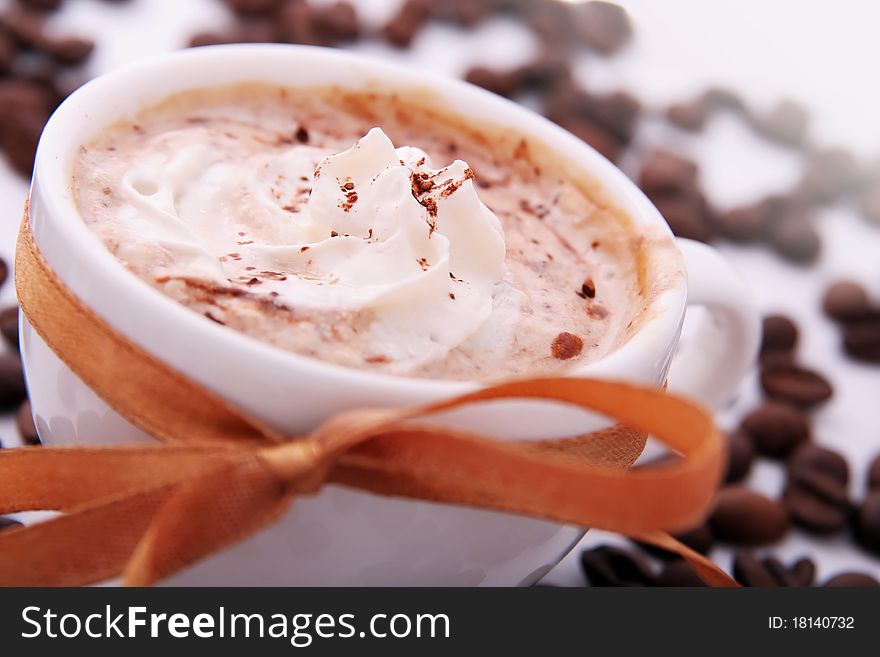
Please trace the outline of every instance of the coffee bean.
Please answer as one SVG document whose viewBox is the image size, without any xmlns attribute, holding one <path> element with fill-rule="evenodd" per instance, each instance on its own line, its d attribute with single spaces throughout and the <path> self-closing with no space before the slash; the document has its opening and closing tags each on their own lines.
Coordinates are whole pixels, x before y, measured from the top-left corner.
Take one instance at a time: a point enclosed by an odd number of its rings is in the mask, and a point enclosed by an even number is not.
<svg viewBox="0 0 880 657">
<path fill-rule="evenodd" d="M 853 281 L 843 280 L 836 282 L 827 288 L 822 301 L 822 309 L 828 317 L 840 321 L 846 321 L 860 319 L 870 315 L 871 305 L 867 292 L 864 287 Z"/>
<path fill-rule="evenodd" d="M 93 51 L 95 46 L 94 42 L 90 40 L 76 37 L 65 37 L 52 42 L 48 49 L 50 55 L 59 63 L 65 66 L 76 66 L 81 64 L 86 61 Z"/>
<path fill-rule="evenodd" d="M 687 194 L 652 196 L 651 200 L 668 224 L 675 235 L 703 242 L 707 242 L 711 240 L 714 234 L 712 227 L 711 211 L 701 193 L 696 192 Z"/>
<path fill-rule="evenodd" d="M 22 177 L 29 178 L 32 172 L 37 146 L 45 123 L 44 117 L 29 115 L 19 115 L 6 120 L 0 127 L 0 148 L 4 152 L 9 163 Z"/>
<path fill-rule="evenodd" d="M 444 0 L 444 2 L 429 2 L 432 14 L 435 19 L 450 21 L 462 27 L 471 28 L 477 25 L 490 16 L 493 8 L 488 0 Z"/>
<path fill-rule="evenodd" d="M 743 550 L 735 552 L 732 567 L 732 572 L 735 579 L 744 586 L 751 587 L 772 588 L 779 587 L 780 584 L 763 562 L 750 552 Z"/>
<path fill-rule="evenodd" d="M 862 193 L 860 201 L 860 209 L 863 216 L 874 224 L 880 224 L 880 184 L 874 183 Z"/>
<path fill-rule="evenodd" d="M 324 45 L 333 45 L 343 42 L 355 41 L 360 32 L 360 25 L 356 10 L 349 2 L 338 1 L 328 5 L 315 6 L 312 11 L 312 25 L 314 32 Z"/>
<path fill-rule="evenodd" d="M 266 14 L 278 9 L 284 0 L 223 0 L 226 5 L 234 12 L 242 14 Z"/>
<path fill-rule="evenodd" d="M 526 5 L 523 16 L 525 22 L 540 42 L 546 45 L 561 45 L 565 47 L 570 47 L 577 37 L 573 20 L 571 6 L 565 3 L 553 2 L 533 2 Z M 445 3 L 434 3 L 440 5 Z"/>
<path fill-rule="evenodd" d="M 874 457 L 869 466 L 867 474 L 867 485 L 870 490 L 880 489 L 880 453 Z"/>
<path fill-rule="evenodd" d="M 715 508 L 708 522 L 715 536 L 721 541 L 745 545 L 762 545 L 774 543 L 779 540 L 789 531 L 789 521 L 787 513 L 781 505 L 766 497 L 741 486 L 728 486 L 720 491 L 717 497 Z"/>
<path fill-rule="evenodd" d="M 678 127 L 691 132 L 696 132 L 702 130 L 705 126 L 710 114 L 710 108 L 704 97 L 699 97 L 692 100 L 671 105 L 666 112 L 666 117 L 670 122 Z"/>
<path fill-rule="evenodd" d="M 294 1 L 283 4 L 276 13 L 275 20 L 280 40 L 289 43 L 309 45 L 321 45 L 321 40 L 314 29 L 312 8 L 308 3 Z"/>
<path fill-rule="evenodd" d="M 516 74 L 511 72 L 504 72 L 480 66 L 470 69 L 465 76 L 465 80 L 470 83 L 481 87 L 501 96 L 510 97 L 518 90 L 518 86 Z"/>
<path fill-rule="evenodd" d="M 821 241 L 819 235 L 810 221 L 800 217 L 786 216 L 770 226 L 770 242 L 776 252 L 790 262 L 797 264 L 811 264 L 818 258 L 821 248 Z"/>
<path fill-rule="evenodd" d="M 1 531 L 15 527 L 22 526 L 21 522 L 12 518 L 5 516 L 0 516 L 0 531 Z"/>
<path fill-rule="evenodd" d="M 9 269 L 8 271 L 8 266 L 1 256 L 0 259 L 0 287 L 4 284 L 8 277 Z"/>
<path fill-rule="evenodd" d="M 831 202 L 844 195 L 855 191 L 861 181 L 862 175 L 860 164 L 853 154 L 848 150 L 840 148 L 830 148 L 810 154 L 800 186 L 802 191 L 814 202 L 825 203 Z"/>
<path fill-rule="evenodd" d="M 617 51 L 625 45 L 632 37 L 632 26 L 626 10 L 616 4 L 596 0 L 580 5 L 574 5 L 572 19 L 575 23 L 576 34 L 593 50 L 604 55 L 609 55 Z"/>
<path fill-rule="evenodd" d="M 561 126 L 588 144 L 610 161 L 615 162 L 619 160 L 622 150 L 620 142 L 606 130 L 591 120 L 574 116 L 570 117 L 564 117 L 556 121 Z"/>
<path fill-rule="evenodd" d="M 0 75 L 5 75 L 12 71 L 18 54 L 14 40 L 9 35 L 4 32 L 0 31 Z"/>
<path fill-rule="evenodd" d="M 798 338 L 798 330 L 796 325 L 789 317 L 782 315 L 774 314 L 763 317 L 763 326 L 761 350 L 762 354 L 771 351 L 785 351 L 790 352 L 795 348 Z"/>
<path fill-rule="evenodd" d="M 792 365 L 763 366 L 760 377 L 761 385 L 767 395 L 773 398 L 791 403 L 804 408 L 810 408 L 826 401 L 834 394 L 831 384 L 819 373 L 804 367 Z"/>
<path fill-rule="evenodd" d="M 784 457 L 797 447 L 809 439 L 810 431 L 806 417 L 800 410 L 788 404 L 772 400 L 768 400 L 746 415 L 741 422 L 741 430 L 751 438 L 756 449 L 761 454 L 772 457 Z"/>
<path fill-rule="evenodd" d="M 763 566 L 780 587 L 797 587 L 802 586 L 797 578 L 791 570 L 777 558 L 772 557 L 765 557 L 762 561 Z"/>
<path fill-rule="evenodd" d="M 19 346 L 18 315 L 18 306 L 11 306 L 0 311 L 0 332 L 12 349 L 18 350 Z"/>
<path fill-rule="evenodd" d="M 746 108 L 746 104 L 738 94 L 730 89 L 719 87 L 711 87 L 704 92 L 702 96 L 703 100 L 710 109 L 714 111 L 719 110 L 730 110 L 738 112 L 744 112 Z"/>
<path fill-rule="evenodd" d="M 880 581 L 868 574 L 855 572 L 844 572 L 832 577 L 823 584 L 824 587 L 856 587 L 860 588 L 869 587 L 880 587 Z"/>
<path fill-rule="evenodd" d="M 677 559 L 666 564 L 660 573 L 656 578 L 654 585 L 664 587 L 705 587 L 707 585 L 687 562 L 681 559 Z"/>
<path fill-rule="evenodd" d="M 25 399 L 26 393 L 21 362 L 17 355 L 2 353 L 0 357 L 0 409 L 8 410 L 16 407 Z"/>
<path fill-rule="evenodd" d="M 850 511 L 842 505 L 837 504 L 827 499 L 824 495 L 809 486 L 818 484 L 814 481 L 808 485 L 803 481 L 789 483 L 784 490 L 782 498 L 785 507 L 794 523 L 803 529 L 818 535 L 830 535 L 841 531 L 846 528 L 850 515 Z M 831 480 L 818 478 L 821 483 L 818 487 L 827 484 Z M 829 486 L 828 490 L 834 492 Z"/>
<path fill-rule="evenodd" d="M 667 194 L 677 194 L 697 187 L 698 167 L 694 162 L 669 151 L 659 150 L 650 154 L 642 166 L 638 180 L 639 187 L 650 197 Z"/>
<path fill-rule="evenodd" d="M 845 458 L 840 454 L 827 448 L 808 443 L 795 450 L 789 459 L 787 465 L 788 475 L 797 478 L 800 474 L 816 472 L 824 474 L 845 487 L 849 480 L 849 466 Z"/>
<path fill-rule="evenodd" d="M 752 117 L 752 121 L 755 126 L 763 135 L 780 143 L 792 146 L 799 146 L 803 144 L 807 134 L 809 123 L 809 117 L 807 111 L 802 105 L 790 100 L 782 100 L 765 115 Z"/>
<path fill-rule="evenodd" d="M 642 556 L 634 552 L 611 546 L 604 545 L 585 551 L 581 554 L 581 567 L 590 585 L 595 587 L 616 586 L 651 586 L 654 580 L 650 565 Z"/>
<path fill-rule="evenodd" d="M 807 587 L 812 586 L 815 578 L 816 570 L 815 564 L 811 559 L 803 558 L 793 564 L 790 571 L 796 583 L 796 586 L 803 587 Z"/>
<path fill-rule="evenodd" d="M 855 519 L 856 537 L 860 545 L 873 552 L 880 554 L 880 491 L 872 490 L 865 498 L 859 507 Z"/>
<path fill-rule="evenodd" d="M 398 48 L 408 48 L 424 26 L 429 16 L 429 3 L 424 0 L 407 0 L 387 23 L 383 29 L 383 33 L 387 41 Z"/>
<path fill-rule="evenodd" d="M 16 413 L 16 425 L 22 442 L 27 445 L 40 445 L 41 441 L 37 432 L 33 418 L 29 401 L 25 400 L 20 406 Z"/>
<path fill-rule="evenodd" d="M 736 208 L 718 214 L 715 218 L 716 227 L 721 236 L 739 243 L 748 243 L 759 239 L 766 232 L 766 216 L 761 205 L 755 204 Z"/>
<path fill-rule="evenodd" d="M 741 430 L 730 432 L 727 436 L 728 454 L 728 465 L 725 479 L 726 483 L 735 483 L 740 481 L 746 477 L 750 471 L 755 454 L 753 442 L 747 434 Z"/>
<path fill-rule="evenodd" d="M 715 543 L 715 537 L 708 523 L 704 523 L 694 528 L 674 534 L 674 538 L 678 540 L 694 550 L 704 555 L 709 553 Z"/>
<path fill-rule="evenodd" d="M 572 74 L 568 57 L 557 49 L 545 49 L 538 57 L 516 69 L 513 75 L 518 89 L 534 90 L 542 92 L 550 90 L 571 82 Z"/>
<path fill-rule="evenodd" d="M 870 363 L 880 363 L 880 315 L 871 318 L 848 323 L 843 330 L 843 343 L 845 351 L 853 358 Z"/>
<path fill-rule="evenodd" d="M 188 43 L 188 47 L 200 47 L 204 46 L 229 44 L 238 42 L 238 40 L 232 36 L 213 32 L 198 32 L 190 37 Z"/>
</svg>

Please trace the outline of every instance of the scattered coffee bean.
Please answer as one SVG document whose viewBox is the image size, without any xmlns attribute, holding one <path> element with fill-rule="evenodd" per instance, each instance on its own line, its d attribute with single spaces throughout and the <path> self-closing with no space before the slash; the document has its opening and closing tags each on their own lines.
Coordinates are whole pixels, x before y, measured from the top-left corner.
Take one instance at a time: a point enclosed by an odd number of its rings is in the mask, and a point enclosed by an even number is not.
<svg viewBox="0 0 880 657">
<path fill-rule="evenodd" d="M 777 253 L 789 261 L 796 264 L 810 264 L 816 261 L 820 253 L 821 247 L 821 240 L 812 222 L 800 217 L 786 216 L 770 226 L 770 242 Z"/>
<path fill-rule="evenodd" d="M 844 572 L 832 577 L 823 584 L 824 587 L 856 587 L 860 588 L 869 587 L 880 587 L 880 581 L 868 574 L 855 572 Z"/>
<path fill-rule="evenodd" d="M 0 531 L 3 531 L 4 529 L 8 529 L 19 526 L 23 526 L 21 522 L 12 518 L 5 516 L 0 516 Z"/>
<path fill-rule="evenodd" d="M 709 242 L 713 236 L 711 214 L 705 199 L 700 193 L 691 193 L 693 194 L 653 196 L 652 201 L 666 221 L 675 235 L 703 242 Z"/>
<path fill-rule="evenodd" d="M 483 67 L 474 67 L 467 72 L 465 76 L 466 81 L 481 87 L 502 96 L 509 97 L 513 95 L 518 89 L 516 74 L 511 72 L 505 72 Z"/>
<path fill-rule="evenodd" d="M 750 471 L 755 454 L 755 449 L 752 441 L 748 435 L 741 430 L 727 434 L 728 454 L 728 465 L 726 477 L 725 479 L 726 483 L 735 483 L 744 479 Z"/>
<path fill-rule="evenodd" d="M 774 314 L 763 317 L 763 326 L 761 352 L 763 354 L 770 351 L 781 351 L 790 352 L 795 348 L 798 338 L 798 330 L 796 325 L 789 317 L 782 315 Z"/>
<path fill-rule="evenodd" d="M 822 375 L 810 369 L 792 364 L 793 365 L 776 365 L 763 367 L 760 376 L 761 385 L 767 395 L 775 399 L 785 401 L 804 408 L 810 408 L 828 400 L 833 394 L 832 386 Z"/>
<path fill-rule="evenodd" d="M 843 343 L 846 353 L 854 358 L 865 362 L 880 363 L 880 313 L 875 317 L 848 323 L 843 330 Z"/>
<path fill-rule="evenodd" d="M 750 552 L 746 551 L 737 551 L 734 555 L 732 570 L 733 575 L 736 580 L 743 585 L 749 587 L 774 588 L 781 585 L 763 562 Z"/>
<path fill-rule="evenodd" d="M 86 61 L 93 52 L 95 45 L 93 41 L 86 39 L 74 37 L 66 37 L 58 40 L 52 43 L 48 53 L 59 63 L 66 66 L 74 66 L 79 65 Z"/>
<path fill-rule="evenodd" d="M 697 184 L 698 170 L 697 165 L 692 161 L 671 152 L 663 150 L 658 150 L 649 155 L 642 166 L 638 180 L 639 187 L 650 197 L 666 194 L 677 194 L 684 190 L 696 188 Z"/>
<path fill-rule="evenodd" d="M 855 191 L 861 180 L 861 168 L 859 162 L 850 151 L 840 148 L 831 148 L 810 154 L 800 188 L 813 202 L 826 203 L 836 200 L 844 195 Z"/>
<path fill-rule="evenodd" d="M 790 569 L 777 558 L 772 557 L 765 557 L 762 561 L 763 566 L 780 587 L 797 587 L 802 586 L 799 581 Z"/>
<path fill-rule="evenodd" d="M 720 110 L 729 110 L 739 112 L 745 112 L 746 108 L 746 104 L 738 94 L 730 89 L 719 87 L 711 87 L 704 92 L 702 97 L 707 106 L 713 111 Z"/>
<path fill-rule="evenodd" d="M 728 486 L 720 491 L 717 497 L 715 508 L 709 520 L 712 531 L 719 540 L 730 543 L 745 545 L 762 545 L 774 543 L 779 540 L 789 531 L 789 520 L 785 509 L 775 501 L 741 486 Z"/>
<path fill-rule="evenodd" d="M 6 75 L 12 71 L 17 55 L 17 51 L 15 42 L 9 35 L 4 32 L 0 31 L 0 75 Z"/>
<path fill-rule="evenodd" d="M 312 10 L 312 29 L 323 45 L 332 45 L 355 40 L 360 32 L 360 25 L 356 10 L 349 2 L 338 1 L 328 5 L 316 5 Z"/>
<path fill-rule="evenodd" d="M 869 492 L 858 509 L 855 520 L 856 537 L 861 546 L 880 555 L 880 491 L 876 490 Z"/>
<path fill-rule="evenodd" d="M 16 407 L 25 399 L 26 393 L 21 361 L 16 354 L 2 353 L 0 357 L 0 409 L 10 410 Z"/>
<path fill-rule="evenodd" d="M 880 454 L 879 454 L 873 458 L 868 468 L 867 477 L 867 485 L 870 490 L 880 489 Z"/>
<path fill-rule="evenodd" d="M 19 346 L 18 315 L 18 306 L 11 306 L 0 311 L 0 332 L 12 349 L 18 350 Z"/>
<path fill-rule="evenodd" d="M 650 586 L 654 582 L 650 564 L 638 553 L 607 545 L 584 551 L 581 555 L 581 566 L 584 574 L 590 585 L 595 587 L 616 586 Z"/>
<path fill-rule="evenodd" d="M 766 215 L 763 208 L 758 204 L 735 208 L 718 214 L 715 218 L 715 224 L 720 235 L 727 239 L 741 243 L 747 243 L 755 241 L 762 237 L 766 230 Z"/>
<path fill-rule="evenodd" d="M 568 332 L 561 332 L 554 340 L 551 346 L 551 352 L 553 357 L 561 360 L 566 360 L 574 357 L 580 354 L 583 348 L 583 340 L 578 336 Z"/>
<path fill-rule="evenodd" d="M 681 559 L 676 559 L 666 564 L 655 580 L 654 585 L 665 587 L 705 587 L 707 585 L 687 562 Z"/>
<path fill-rule="evenodd" d="M 16 425 L 22 442 L 27 445 L 40 445 L 41 443 L 33 418 L 29 401 L 25 400 L 19 407 L 16 413 Z"/>
<path fill-rule="evenodd" d="M 860 203 L 860 210 L 864 217 L 875 224 L 880 224 L 880 184 L 875 183 L 862 193 Z"/>
<path fill-rule="evenodd" d="M 8 277 L 9 269 L 8 271 L 8 266 L 3 258 L 0 258 L 0 287 L 4 284 Z"/>
<path fill-rule="evenodd" d="M 262 14 L 269 13 L 277 9 L 282 4 L 283 0 L 223 0 L 226 5 L 234 12 L 244 14 Z"/>
<path fill-rule="evenodd" d="M 808 587 L 813 585 L 816 573 L 816 567 L 814 562 L 808 558 L 801 558 L 792 565 L 790 571 L 796 583 L 796 586 L 803 587 Z"/>
<path fill-rule="evenodd" d="M 817 472 L 825 475 L 842 485 L 847 485 L 849 480 L 849 466 L 845 458 L 840 454 L 832 450 L 812 443 L 808 443 L 798 448 L 790 457 L 787 464 L 789 476 L 796 478 L 805 473 Z"/>
<path fill-rule="evenodd" d="M 513 74 L 518 89 L 523 89 L 539 91 L 548 91 L 562 85 L 571 83 L 572 74 L 567 56 L 558 50 L 545 49 L 540 56 L 516 69 Z"/>
<path fill-rule="evenodd" d="M 789 100 L 780 101 L 767 115 L 752 117 L 753 123 L 758 130 L 767 137 L 785 145 L 796 146 L 802 145 L 806 138 L 809 122 L 809 117 L 805 108 L 796 102 Z"/>
<path fill-rule="evenodd" d="M 673 104 L 667 109 L 666 116 L 669 121 L 678 127 L 688 131 L 695 132 L 699 131 L 703 129 L 710 115 L 710 108 L 704 97 L 699 97 L 690 101 Z"/>
<path fill-rule="evenodd" d="M 618 140 L 612 136 L 609 132 L 591 120 L 578 117 L 565 117 L 555 121 L 561 126 L 588 144 L 610 161 L 615 162 L 620 158 L 622 147 Z"/>
<path fill-rule="evenodd" d="M 810 435 L 809 425 L 805 416 L 800 410 L 788 404 L 769 399 L 744 417 L 740 429 L 751 438 L 756 449 L 761 454 L 776 458 L 786 456 L 794 449 L 808 440 Z"/>
<path fill-rule="evenodd" d="M 694 528 L 674 535 L 675 538 L 694 550 L 704 555 L 709 553 L 715 543 L 715 537 L 708 523 L 704 523 Z"/>
<path fill-rule="evenodd" d="M 808 531 L 818 535 L 829 535 L 837 533 L 846 528 L 851 514 L 850 504 L 845 499 L 846 490 L 831 479 L 820 474 L 806 475 L 797 481 L 787 483 L 782 498 L 783 504 L 795 524 Z"/>
<path fill-rule="evenodd" d="M 823 297 L 822 304 L 823 310 L 828 317 L 840 321 L 845 321 L 861 319 L 869 315 L 871 311 L 871 305 L 867 292 L 864 287 L 854 281 L 838 281 L 828 287 Z"/>
<path fill-rule="evenodd" d="M 612 3 L 595 0 L 573 7 L 573 17 L 576 33 L 592 50 L 605 55 L 612 54 L 624 46 L 630 39 L 632 35 L 632 26 L 627 12 L 620 6 Z"/>
<path fill-rule="evenodd" d="M 383 33 L 387 41 L 398 48 L 408 48 L 424 26 L 429 16 L 429 3 L 424 0 L 406 0 L 395 14 L 384 27 Z"/>
</svg>

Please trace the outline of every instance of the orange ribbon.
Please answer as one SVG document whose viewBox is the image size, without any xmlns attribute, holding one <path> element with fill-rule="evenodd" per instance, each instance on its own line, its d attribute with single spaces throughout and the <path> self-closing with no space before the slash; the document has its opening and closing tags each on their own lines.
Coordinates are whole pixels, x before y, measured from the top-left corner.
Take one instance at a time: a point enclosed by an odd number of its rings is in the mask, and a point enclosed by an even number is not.
<svg viewBox="0 0 880 657">
<path fill-rule="evenodd" d="M 736 585 L 711 562 L 663 532 L 692 527 L 706 515 L 724 466 L 723 443 L 710 415 L 690 402 L 658 390 L 605 381 L 573 378 L 547 378 L 512 381 L 417 409 L 356 409 L 331 418 L 309 435 L 288 439 L 170 368 L 115 331 L 74 296 L 47 265 L 33 239 L 26 210 L 16 252 L 16 286 L 21 307 L 30 324 L 60 359 L 120 415 L 161 442 L 123 447 L 34 447 L 0 451 L 0 514 L 42 509 L 64 512 L 50 520 L 0 532 L 0 585 L 83 585 L 122 575 L 126 585 L 149 585 L 230 544 L 247 537 L 278 518 L 297 496 L 312 494 L 327 482 L 370 492 L 503 511 L 618 532 L 681 554 L 710 585 Z M 502 398 L 532 398 L 564 402 L 617 419 L 622 425 L 576 438 L 543 441 L 505 442 L 424 421 L 431 413 Z M 643 447 L 645 434 L 651 434 L 682 456 L 677 462 L 627 470 Z"/>
</svg>

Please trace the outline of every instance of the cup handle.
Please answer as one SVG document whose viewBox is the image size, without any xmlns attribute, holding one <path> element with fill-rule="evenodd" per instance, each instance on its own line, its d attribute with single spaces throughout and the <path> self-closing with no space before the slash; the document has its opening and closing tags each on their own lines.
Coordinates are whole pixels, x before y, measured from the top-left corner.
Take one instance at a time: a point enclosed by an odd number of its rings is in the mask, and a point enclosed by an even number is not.
<svg viewBox="0 0 880 657">
<path fill-rule="evenodd" d="M 716 410 L 729 401 L 741 381 L 752 366 L 758 348 L 760 333 L 760 318 L 750 291 L 728 262 L 714 249 L 704 244 L 689 239 L 677 238 L 677 243 L 682 253 L 688 278 L 688 315 L 693 307 L 703 307 L 706 311 L 700 322 L 680 344 L 671 364 L 668 378 L 670 390 L 696 399 Z"/>
</svg>

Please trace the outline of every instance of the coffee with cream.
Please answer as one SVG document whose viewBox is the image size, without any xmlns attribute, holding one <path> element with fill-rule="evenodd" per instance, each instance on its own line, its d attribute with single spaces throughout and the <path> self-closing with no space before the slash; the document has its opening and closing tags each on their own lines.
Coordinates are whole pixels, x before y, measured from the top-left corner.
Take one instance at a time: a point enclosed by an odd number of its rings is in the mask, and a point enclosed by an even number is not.
<svg viewBox="0 0 880 657">
<path fill-rule="evenodd" d="M 636 234 L 627 220 L 558 158 L 527 138 L 453 118 L 424 102 L 387 94 L 321 89 L 305 91 L 250 84 L 182 93 L 102 132 L 82 148 L 74 167 L 72 185 L 83 220 L 131 272 L 206 318 L 283 349 L 339 365 L 400 375 L 461 380 L 499 379 L 507 376 L 559 373 L 607 354 L 637 329 L 652 291 L 645 279 L 642 257 L 646 236 Z"/>
</svg>

